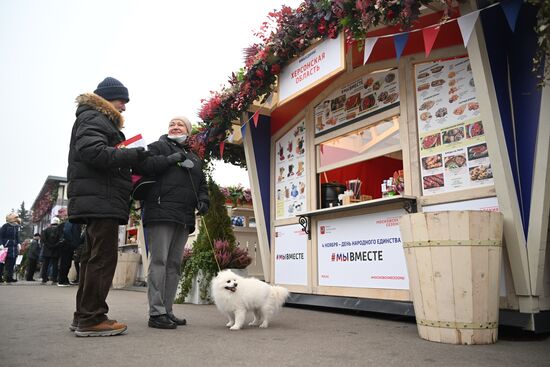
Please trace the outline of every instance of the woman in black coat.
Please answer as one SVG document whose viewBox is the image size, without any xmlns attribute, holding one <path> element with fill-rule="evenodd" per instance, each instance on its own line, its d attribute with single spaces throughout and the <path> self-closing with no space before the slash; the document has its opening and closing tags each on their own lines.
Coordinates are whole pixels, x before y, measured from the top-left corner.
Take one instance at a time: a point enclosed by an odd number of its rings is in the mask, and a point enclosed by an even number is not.
<svg viewBox="0 0 550 367">
<path fill-rule="evenodd" d="M 145 174 L 154 177 L 155 182 L 148 192 L 143 204 L 143 218 L 150 257 L 148 280 L 149 326 L 155 328 L 172 329 L 185 324 L 187 320 L 178 318 L 171 311 L 181 273 L 181 263 L 185 244 L 189 234 L 195 231 L 195 209 L 201 216 L 207 212 L 209 204 L 208 190 L 201 160 L 187 146 L 187 136 L 191 131 L 191 122 L 185 117 L 175 117 L 169 122 L 168 133 L 148 147 L 153 157 L 147 159 L 142 168 Z M 166 167 L 154 161 L 160 157 L 178 157 L 180 163 Z"/>
<path fill-rule="evenodd" d="M 20 241 L 19 237 L 21 220 L 18 215 L 14 213 L 11 213 L 6 216 L 6 222 L 0 229 L 0 244 L 7 248 L 7 255 L 5 261 L 5 281 L 9 283 L 17 281 L 13 276 L 16 259 L 19 252 Z M 4 267 L 0 265 L 0 279 L 1 279 L 4 271 Z"/>
</svg>

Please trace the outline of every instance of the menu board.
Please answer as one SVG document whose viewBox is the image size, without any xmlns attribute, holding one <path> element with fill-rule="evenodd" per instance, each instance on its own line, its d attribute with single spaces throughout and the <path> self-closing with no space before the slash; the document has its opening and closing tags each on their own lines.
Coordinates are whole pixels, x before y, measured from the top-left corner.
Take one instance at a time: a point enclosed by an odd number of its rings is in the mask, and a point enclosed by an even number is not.
<svg viewBox="0 0 550 367">
<path fill-rule="evenodd" d="M 415 68 L 417 115 L 420 149 L 421 171 L 423 186 L 423 195 L 428 195 L 493 184 L 493 175 L 477 98 L 469 57 L 462 57 L 417 64 Z"/>
<path fill-rule="evenodd" d="M 275 143 L 275 185 L 276 219 L 280 219 L 292 217 L 301 212 L 306 211 L 306 167 L 305 150 L 306 146 L 305 131 L 305 121 L 302 120 Z"/>
<path fill-rule="evenodd" d="M 393 69 L 380 72 L 373 72 L 345 85 L 334 92 L 326 99 L 314 107 L 315 135 L 321 135 L 347 124 L 354 122 L 358 118 L 363 118 L 380 112 L 395 106 L 399 104 L 399 89 L 397 69 Z"/>
</svg>

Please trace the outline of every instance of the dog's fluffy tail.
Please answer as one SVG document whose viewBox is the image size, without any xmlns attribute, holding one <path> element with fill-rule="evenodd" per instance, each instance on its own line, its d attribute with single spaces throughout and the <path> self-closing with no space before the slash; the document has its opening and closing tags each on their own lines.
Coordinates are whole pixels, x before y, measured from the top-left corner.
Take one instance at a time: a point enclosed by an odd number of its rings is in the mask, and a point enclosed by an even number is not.
<svg viewBox="0 0 550 367">
<path fill-rule="evenodd" d="M 275 306 L 276 310 L 277 310 L 282 307 L 289 295 L 289 291 L 285 288 L 280 286 L 272 286 L 271 288 L 270 297 L 274 301 L 271 303 Z"/>
</svg>

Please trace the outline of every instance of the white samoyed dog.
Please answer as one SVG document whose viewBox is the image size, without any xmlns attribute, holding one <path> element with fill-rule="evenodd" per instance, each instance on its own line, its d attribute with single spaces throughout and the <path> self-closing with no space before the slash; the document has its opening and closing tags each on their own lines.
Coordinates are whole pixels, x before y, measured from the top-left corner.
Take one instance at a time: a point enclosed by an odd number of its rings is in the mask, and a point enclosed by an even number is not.
<svg viewBox="0 0 550 367">
<path fill-rule="evenodd" d="M 211 294 L 218 310 L 227 316 L 230 321 L 225 325 L 232 330 L 240 330 L 243 326 L 248 312 L 253 313 L 254 317 L 253 321 L 248 324 L 251 326 L 258 326 L 261 328 L 267 328 L 271 319 L 280 309 L 285 302 L 289 294 L 286 288 L 279 286 L 272 286 L 255 278 L 245 278 L 238 275 L 229 270 L 223 270 L 211 281 Z"/>
</svg>

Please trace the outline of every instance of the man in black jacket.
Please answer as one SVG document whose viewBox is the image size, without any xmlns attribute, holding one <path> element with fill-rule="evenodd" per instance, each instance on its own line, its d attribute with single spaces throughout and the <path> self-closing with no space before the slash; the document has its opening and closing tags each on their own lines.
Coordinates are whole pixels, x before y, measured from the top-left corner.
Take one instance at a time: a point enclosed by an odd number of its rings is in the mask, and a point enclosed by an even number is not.
<svg viewBox="0 0 550 367">
<path fill-rule="evenodd" d="M 150 154 L 142 148 L 132 148 L 122 149 L 117 146 L 126 139 L 121 130 L 124 121 L 121 114 L 129 100 L 128 90 L 122 83 L 108 76 L 98 86 L 94 93 L 83 94 L 77 97 L 76 120 L 72 129 L 68 162 L 68 208 L 69 220 L 74 223 L 86 224 L 86 247 L 82 254 L 79 286 L 76 297 L 76 309 L 70 329 L 75 331 L 75 336 L 110 336 L 123 333 L 128 327 L 124 324 L 107 318 L 108 308 L 106 300 L 116 267 L 118 254 L 118 226 L 127 223 L 129 216 L 130 193 L 132 188 L 130 167 L 135 166 Z"/>
<path fill-rule="evenodd" d="M 59 242 L 61 238 L 59 228 L 60 219 L 57 217 L 52 217 L 50 226 L 42 232 L 44 245 L 43 248 L 43 262 L 41 272 L 42 284 L 47 284 L 48 279 L 55 285 L 58 279 L 58 268 L 59 250 L 60 246 Z"/>
</svg>

